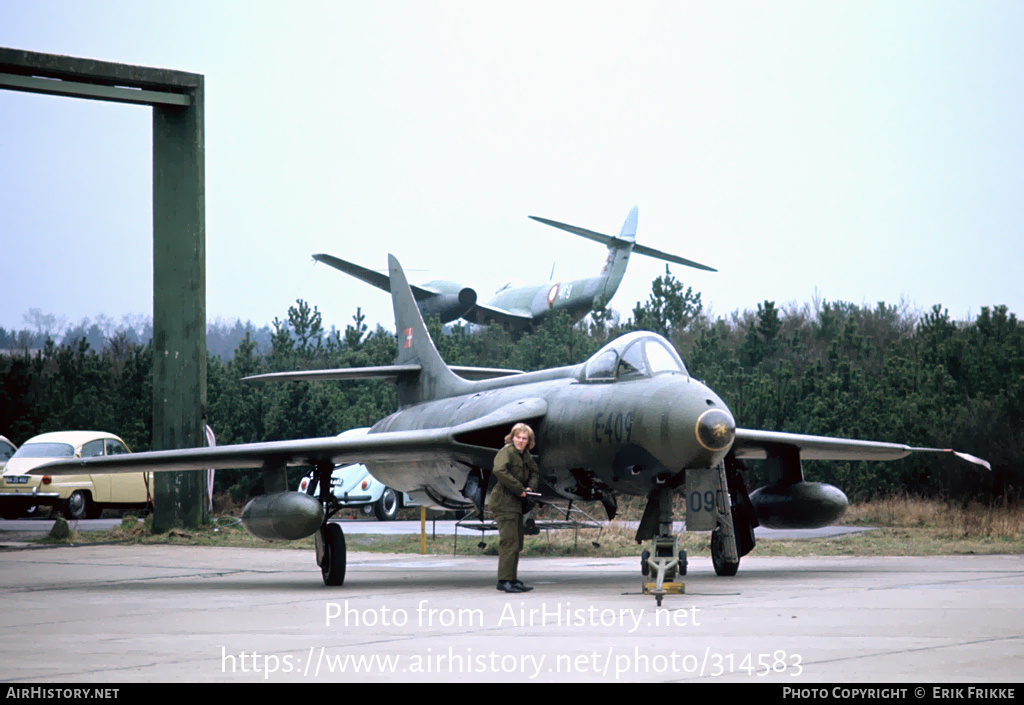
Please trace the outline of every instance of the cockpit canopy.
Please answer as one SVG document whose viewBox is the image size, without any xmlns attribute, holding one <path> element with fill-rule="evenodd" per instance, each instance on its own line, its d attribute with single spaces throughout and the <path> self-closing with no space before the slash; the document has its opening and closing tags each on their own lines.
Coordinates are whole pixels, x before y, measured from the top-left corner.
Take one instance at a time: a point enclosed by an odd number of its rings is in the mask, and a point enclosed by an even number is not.
<svg viewBox="0 0 1024 705">
<path fill-rule="evenodd" d="M 686 368 L 678 354 L 664 338 L 654 333 L 642 331 L 637 331 L 620 337 L 609 343 L 591 357 L 584 366 L 583 381 L 600 381 L 604 382 L 620 379 L 630 379 L 656 375 L 665 372 L 680 373 L 688 376 Z"/>
<path fill-rule="evenodd" d="M 524 283 L 520 280 L 512 279 L 503 284 L 494 294 L 498 294 L 505 291 L 509 289 L 518 288 L 522 287 Z"/>
</svg>

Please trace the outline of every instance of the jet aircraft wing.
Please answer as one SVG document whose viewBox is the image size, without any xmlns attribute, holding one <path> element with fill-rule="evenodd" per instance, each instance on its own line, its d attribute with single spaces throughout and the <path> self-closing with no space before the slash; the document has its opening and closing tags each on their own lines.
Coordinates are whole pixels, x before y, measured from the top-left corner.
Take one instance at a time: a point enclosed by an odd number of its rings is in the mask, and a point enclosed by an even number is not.
<svg viewBox="0 0 1024 705">
<path fill-rule="evenodd" d="M 496 428 L 503 435 L 514 422 L 541 419 L 547 412 L 547 404 L 542 398 L 526 398 L 507 404 L 479 418 L 458 425 L 431 429 L 373 433 L 357 436 L 340 436 L 134 453 L 130 454 L 61 460 L 38 466 L 29 473 L 35 475 L 109 474 L 139 472 L 203 470 L 211 468 L 259 468 L 281 466 L 360 463 L 437 460 L 454 460 L 476 465 L 489 465 L 501 444 L 494 442 Z"/>
<path fill-rule="evenodd" d="M 144 452 L 124 455 L 69 459 L 38 466 L 32 473 L 43 475 L 99 474 L 133 472 L 199 470 L 213 468 L 259 468 L 276 465 L 312 465 L 329 462 L 336 465 L 377 460 L 416 460 L 432 457 L 451 457 L 453 443 L 449 428 L 371 434 L 355 437 L 332 437 L 265 442 L 223 446 Z"/>
<path fill-rule="evenodd" d="M 417 364 L 405 364 L 355 368 L 337 368 L 269 373 L 244 377 L 243 381 L 294 381 L 376 379 L 394 380 L 403 374 L 417 374 L 423 369 Z M 524 374 L 521 370 L 452 365 L 448 368 L 465 379 L 487 379 Z"/>
<path fill-rule="evenodd" d="M 718 270 L 709 266 L 684 258 L 657 250 L 657 249 L 638 244 L 634 244 L 632 252 L 636 254 L 640 254 L 660 259 L 674 263 L 702 270 L 713 272 L 717 272 Z"/>
<path fill-rule="evenodd" d="M 614 237 L 579 227 L 536 216 L 527 216 L 541 223 L 567 231 L 608 246 L 615 244 L 621 246 L 632 245 L 632 252 L 707 271 L 717 272 L 718 270 L 691 260 L 667 253 L 623 239 Z"/>
<path fill-rule="evenodd" d="M 732 449 L 738 459 L 764 459 L 776 449 L 795 448 L 799 450 L 801 459 L 820 460 L 866 460 L 879 461 L 900 459 L 915 452 L 950 452 L 967 461 L 991 469 L 990 463 L 974 456 L 949 449 L 919 448 L 897 443 L 880 442 L 737 428 Z"/>
<path fill-rule="evenodd" d="M 334 268 L 346 273 L 387 292 L 391 292 L 390 277 L 384 274 L 341 259 L 331 255 L 322 253 L 313 255 L 313 259 L 324 263 Z M 415 299 L 419 301 L 434 296 L 440 293 L 426 287 L 409 284 Z"/>
<path fill-rule="evenodd" d="M 478 303 L 470 311 L 463 315 L 463 319 L 478 325 L 487 325 L 491 323 L 497 323 L 507 326 L 520 328 L 524 326 L 529 326 L 534 320 L 532 315 L 497 308 Z"/>
</svg>

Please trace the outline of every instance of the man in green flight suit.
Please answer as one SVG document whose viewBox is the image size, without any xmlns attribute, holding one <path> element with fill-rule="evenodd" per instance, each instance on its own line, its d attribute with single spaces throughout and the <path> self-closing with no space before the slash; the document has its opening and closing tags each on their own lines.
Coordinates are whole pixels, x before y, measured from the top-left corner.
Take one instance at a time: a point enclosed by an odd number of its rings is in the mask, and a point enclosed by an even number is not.
<svg viewBox="0 0 1024 705">
<path fill-rule="evenodd" d="M 539 484 L 539 468 L 529 451 L 535 447 L 535 436 L 531 427 L 524 423 L 517 423 L 505 439 L 505 445 L 496 455 L 493 468 L 493 475 L 496 481 L 486 503 L 494 516 L 499 532 L 498 590 L 510 593 L 526 592 L 533 589 L 523 584 L 517 577 L 519 555 L 523 547 L 524 534 L 523 501 Z"/>
</svg>

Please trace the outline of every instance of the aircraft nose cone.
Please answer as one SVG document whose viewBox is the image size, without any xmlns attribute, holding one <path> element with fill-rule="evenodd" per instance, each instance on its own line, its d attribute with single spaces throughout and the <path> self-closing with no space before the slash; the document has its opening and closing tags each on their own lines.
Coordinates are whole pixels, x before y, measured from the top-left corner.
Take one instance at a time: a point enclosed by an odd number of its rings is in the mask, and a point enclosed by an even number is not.
<svg viewBox="0 0 1024 705">
<path fill-rule="evenodd" d="M 727 449 L 733 442 L 736 428 L 734 419 L 727 411 L 717 408 L 712 408 L 701 414 L 696 423 L 695 432 L 699 444 L 708 451 L 715 452 Z"/>
</svg>

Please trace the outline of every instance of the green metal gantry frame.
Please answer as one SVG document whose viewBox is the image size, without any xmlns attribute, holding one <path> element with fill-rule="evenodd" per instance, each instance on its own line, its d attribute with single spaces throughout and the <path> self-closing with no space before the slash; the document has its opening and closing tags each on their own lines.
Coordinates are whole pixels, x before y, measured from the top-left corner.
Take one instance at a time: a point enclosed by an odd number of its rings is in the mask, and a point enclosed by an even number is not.
<svg viewBox="0 0 1024 705">
<path fill-rule="evenodd" d="M 204 446 L 207 385 L 205 258 L 204 76 L 197 74 L 25 51 L 0 47 L 0 88 L 53 95 L 146 105 L 153 107 L 153 450 Z M 161 531 L 175 527 L 196 528 L 203 522 L 206 505 L 204 477 L 194 472 L 157 473 L 154 485 L 154 529 Z"/>
</svg>

